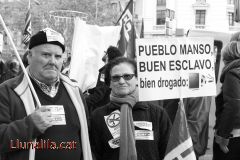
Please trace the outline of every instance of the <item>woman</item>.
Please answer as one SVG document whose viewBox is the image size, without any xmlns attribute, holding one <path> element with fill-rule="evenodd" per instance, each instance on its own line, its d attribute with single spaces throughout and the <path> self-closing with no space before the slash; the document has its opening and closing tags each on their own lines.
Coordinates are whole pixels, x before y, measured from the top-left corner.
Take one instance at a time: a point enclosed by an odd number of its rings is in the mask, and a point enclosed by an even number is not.
<svg viewBox="0 0 240 160">
<path fill-rule="evenodd" d="M 106 68 L 105 79 L 105 83 L 111 87 L 110 103 L 95 110 L 92 117 L 91 124 L 91 135 L 93 148 L 97 160 L 125 160 L 129 159 L 134 160 L 160 160 L 164 158 L 167 142 L 170 134 L 171 124 L 166 112 L 161 107 L 145 102 L 138 102 L 137 75 L 136 61 L 127 58 L 121 57 L 109 62 Z"/>
<path fill-rule="evenodd" d="M 222 50 L 223 60 L 225 65 L 221 75 L 220 80 L 222 84 L 222 92 L 217 96 L 216 101 L 216 123 L 215 127 L 216 131 L 215 136 L 213 148 L 213 160 L 240 160 L 240 154 L 239 150 L 240 146 L 240 42 L 232 41 L 227 44 Z"/>
</svg>

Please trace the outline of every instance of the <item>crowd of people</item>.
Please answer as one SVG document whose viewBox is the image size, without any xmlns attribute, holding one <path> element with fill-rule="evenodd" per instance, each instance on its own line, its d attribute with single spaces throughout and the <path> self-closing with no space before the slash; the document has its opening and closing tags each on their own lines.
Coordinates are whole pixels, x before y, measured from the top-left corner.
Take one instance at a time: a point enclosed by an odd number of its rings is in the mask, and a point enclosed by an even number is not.
<svg viewBox="0 0 240 160">
<path fill-rule="evenodd" d="M 0 148 L 1 160 L 43 160 L 47 159 L 64 160 L 68 159 L 81 160 L 163 160 L 165 154 L 172 127 L 178 107 L 179 99 L 144 102 L 138 100 L 137 66 L 135 60 L 127 58 L 113 45 L 108 48 L 103 58 L 105 65 L 100 69 L 96 87 L 87 91 L 83 94 L 76 81 L 70 80 L 68 76 L 70 57 L 63 69 L 63 54 L 65 50 L 64 39 L 61 34 L 49 28 L 40 31 L 31 37 L 28 50 L 22 58 L 28 75 L 23 73 L 17 59 L 13 57 L 5 63 L 0 56 Z M 222 73 L 221 80 L 223 84 L 221 94 L 216 97 L 216 130 L 213 147 L 213 160 L 240 160 L 240 155 L 237 149 L 240 143 L 240 118 L 239 87 L 238 87 L 240 76 L 239 64 L 240 52 L 239 34 L 233 36 L 231 41 L 222 51 L 225 66 Z M 206 153 L 208 141 L 208 123 L 211 101 L 211 97 L 197 97 L 183 99 L 190 134 L 193 142 L 193 149 L 197 159 Z"/>
</svg>

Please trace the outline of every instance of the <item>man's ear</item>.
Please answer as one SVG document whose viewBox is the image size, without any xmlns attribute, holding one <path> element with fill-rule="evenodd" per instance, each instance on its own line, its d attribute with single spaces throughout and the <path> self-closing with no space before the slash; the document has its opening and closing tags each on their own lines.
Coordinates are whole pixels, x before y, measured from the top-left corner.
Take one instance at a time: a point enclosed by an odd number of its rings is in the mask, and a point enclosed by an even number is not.
<svg viewBox="0 0 240 160">
<path fill-rule="evenodd" d="M 32 51 L 30 49 L 29 52 L 28 51 L 27 57 L 31 57 L 32 55 Z"/>
<path fill-rule="evenodd" d="M 27 56 L 28 63 L 30 64 L 32 55 L 32 51 L 30 49 Z"/>
</svg>

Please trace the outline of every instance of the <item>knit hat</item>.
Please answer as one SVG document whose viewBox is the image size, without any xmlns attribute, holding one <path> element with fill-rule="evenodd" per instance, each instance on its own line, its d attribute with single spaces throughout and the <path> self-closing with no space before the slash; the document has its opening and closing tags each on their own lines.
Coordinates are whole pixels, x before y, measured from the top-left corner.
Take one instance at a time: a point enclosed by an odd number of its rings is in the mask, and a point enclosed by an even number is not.
<svg viewBox="0 0 240 160">
<path fill-rule="evenodd" d="M 31 37 L 29 45 L 29 49 L 31 49 L 35 47 L 36 46 L 44 44 L 52 44 L 60 46 L 62 49 L 64 53 L 65 50 L 64 39 L 62 35 L 56 31 L 50 28 L 46 28 L 42 30 L 37 33 Z"/>
<path fill-rule="evenodd" d="M 122 57 L 123 55 L 118 48 L 113 46 L 109 46 L 108 50 L 107 48 L 107 53 L 109 61 L 110 61 L 118 57 Z"/>
<path fill-rule="evenodd" d="M 108 60 L 110 61 L 113 60 L 118 57 L 122 57 L 123 55 L 118 48 L 113 46 L 109 46 L 106 52 L 105 51 L 106 54 L 102 57 L 102 61 L 106 62 L 104 61 L 106 61 L 106 56 L 108 56 Z"/>
</svg>

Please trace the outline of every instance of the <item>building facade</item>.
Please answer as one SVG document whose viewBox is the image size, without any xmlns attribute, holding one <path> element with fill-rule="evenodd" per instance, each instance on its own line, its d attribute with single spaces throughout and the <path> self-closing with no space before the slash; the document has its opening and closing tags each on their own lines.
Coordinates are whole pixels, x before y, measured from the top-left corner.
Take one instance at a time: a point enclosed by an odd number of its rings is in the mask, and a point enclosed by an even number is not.
<svg viewBox="0 0 240 160">
<path fill-rule="evenodd" d="M 144 19 L 144 33 L 145 37 L 155 37 L 165 35 L 173 35 L 176 33 L 176 29 L 183 29 L 185 34 L 188 30 L 203 30 L 225 32 L 237 31 L 240 29 L 240 25 L 234 21 L 234 0 L 134 0 L 134 7 L 135 5 L 134 14 L 134 20 L 138 26 Z M 124 5 L 126 4 L 126 0 L 120 0 L 121 4 Z"/>
</svg>

